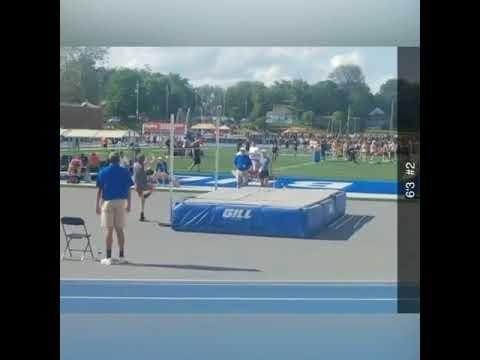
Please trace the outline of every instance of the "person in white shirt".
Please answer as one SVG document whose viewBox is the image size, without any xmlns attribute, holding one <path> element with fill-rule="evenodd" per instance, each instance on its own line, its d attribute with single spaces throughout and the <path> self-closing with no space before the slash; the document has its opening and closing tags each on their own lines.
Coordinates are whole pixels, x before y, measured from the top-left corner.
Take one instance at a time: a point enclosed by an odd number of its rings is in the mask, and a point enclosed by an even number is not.
<svg viewBox="0 0 480 360">
<path fill-rule="evenodd" d="M 129 160 L 128 155 L 124 154 L 123 151 L 120 151 L 119 155 L 120 157 L 120 164 L 119 162 L 120 167 L 122 167 L 128 169 L 130 168 L 130 158 Z"/>
<path fill-rule="evenodd" d="M 391 143 L 391 149 L 390 154 L 391 152 L 391 157 L 392 161 L 396 161 L 397 159 L 397 154 L 398 144 L 397 142 L 392 140 Z"/>
<path fill-rule="evenodd" d="M 335 139 L 333 139 L 331 143 L 331 149 L 330 151 L 332 159 L 336 160 L 337 156 L 337 140 Z"/>
<path fill-rule="evenodd" d="M 372 140 L 372 142 L 370 146 L 370 156 L 371 154 L 370 162 L 373 162 L 377 154 L 377 148 L 376 141 L 374 140 Z"/>
<path fill-rule="evenodd" d="M 255 176 L 257 176 L 260 166 L 260 156 L 261 158 L 260 150 L 256 145 L 256 144 L 252 142 L 252 143 L 249 150 L 249 156 L 252 163 L 252 172 L 253 172 Z"/>
<path fill-rule="evenodd" d="M 385 162 L 388 160 L 386 159 L 390 160 L 389 157 L 389 147 L 387 142 L 386 141 L 383 143 L 382 152 L 382 161 Z"/>
<path fill-rule="evenodd" d="M 182 147 L 184 150 L 184 157 L 187 157 L 192 155 L 192 147 L 191 149 L 189 141 L 186 136 L 183 139 L 182 143 Z"/>
<path fill-rule="evenodd" d="M 343 156 L 344 160 L 348 160 L 348 153 L 347 155 L 349 145 L 348 140 L 346 140 L 343 142 L 342 153 L 343 151 Z"/>
<path fill-rule="evenodd" d="M 361 160 L 363 161 L 367 161 L 367 145 L 365 141 L 363 141 L 361 145 L 360 154 L 361 152 Z"/>
</svg>

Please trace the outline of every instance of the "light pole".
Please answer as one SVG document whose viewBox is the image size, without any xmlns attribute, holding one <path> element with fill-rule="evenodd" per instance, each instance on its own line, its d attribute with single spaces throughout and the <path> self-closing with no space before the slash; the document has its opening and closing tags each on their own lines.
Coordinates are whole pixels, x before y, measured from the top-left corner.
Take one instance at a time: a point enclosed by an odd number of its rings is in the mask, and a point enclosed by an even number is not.
<svg viewBox="0 0 480 360">
<path fill-rule="evenodd" d="M 136 92 L 136 111 L 137 123 L 139 120 L 139 82 L 137 79 L 135 94 Z"/>
<path fill-rule="evenodd" d="M 350 123 L 350 105 L 348 106 L 347 121 L 347 132 L 346 130 L 347 135 L 349 135 Z"/>
<path fill-rule="evenodd" d="M 137 79 L 135 92 L 136 94 L 136 114 L 137 124 L 140 124 L 139 111 L 139 82 Z M 143 135 L 143 127 L 142 125 L 140 130 L 142 137 Z"/>
<path fill-rule="evenodd" d="M 224 118 L 226 115 L 226 89 L 223 93 L 223 106 L 222 111 Z"/>
<path fill-rule="evenodd" d="M 390 123 L 390 133 L 393 129 L 393 121 L 394 105 L 394 97 L 392 96 L 391 106 Z"/>
<path fill-rule="evenodd" d="M 222 113 L 222 107 L 223 106 L 219 105 L 217 106 L 217 110 L 216 127 L 215 125 L 216 130 L 215 135 L 216 141 L 216 145 L 215 166 L 215 173 L 214 182 L 215 186 L 214 187 L 216 191 L 218 188 L 218 182 L 219 162 L 219 155 L 220 147 L 219 149 L 220 137 L 220 128 L 219 130 L 220 124 L 220 116 Z"/>
<path fill-rule="evenodd" d="M 169 116 L 169 88 L 168 83 L 167 81 L 166 88 L 166 117 L 168 120 Z"/>
</svg>

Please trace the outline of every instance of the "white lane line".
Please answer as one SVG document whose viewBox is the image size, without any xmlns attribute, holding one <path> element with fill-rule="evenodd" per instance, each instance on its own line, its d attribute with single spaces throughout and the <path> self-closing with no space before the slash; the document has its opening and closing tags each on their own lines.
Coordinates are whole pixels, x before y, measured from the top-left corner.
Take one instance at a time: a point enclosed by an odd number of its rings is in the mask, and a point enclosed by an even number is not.
<svg viewBox="0 0 480 360">
<path fill-rule="evenodd" d="M 172 300 L 195 301 L 397 301 L 397 298 L 308 298 L 302 297 L 298 298 L 284 297 L 286 298 L 250 297 L 129 297 L 107 296 L 60 296 L 60 299 L 67 300 Z M 418 299 L 409 299 L 413 301 Z M 407 300 L 406 298 L 401 300 Z"/>
<path fill-rule="evenodd" d="M 310 165 L 315 163 L 312 162 L 306 162 L 302 163 L 293 165 L 278 167 L 273 168 L 273 172 L 275 172 L 281 170 L 289 169 L 293 168 L 302 167 L 306 165 Z"/>
<path fill-rule="evenodd" d="M 347 198 L 360 200 L 364 199 L 375 200 L 399 200 L 402 198 L 400 195 L 392 194 L 385 194 L 365 193 L 361 193 L 347 192 L 346 197 L 347 195 Z"/>
<path fill-rule="evenodd" d="M 306 280 L 246 280 L 223 280 L 213 279 L 209 280 L 201 279 L 138 279 L 132 278 L 128 279 L 122 278 L 103 279 L 99 278 L 61 278 L 60 281 L 75 282 L 127 282 L 168 283 L 168 285 L 191 286 L 189 285 L 210 286 L 239 286 L 263 284 L 267 284 L 273 286 L 320 286 L 324 285 L 333 286 L 358 286 L 358 284 L 372 286 L 397 286 L 397 282 L 382 280 L 377 282 L 373 282 L 370 280 L 350 280 L 347 282 L 343 283 L 336 280 L 324 280 L 320 281 Z"/>
</svg>

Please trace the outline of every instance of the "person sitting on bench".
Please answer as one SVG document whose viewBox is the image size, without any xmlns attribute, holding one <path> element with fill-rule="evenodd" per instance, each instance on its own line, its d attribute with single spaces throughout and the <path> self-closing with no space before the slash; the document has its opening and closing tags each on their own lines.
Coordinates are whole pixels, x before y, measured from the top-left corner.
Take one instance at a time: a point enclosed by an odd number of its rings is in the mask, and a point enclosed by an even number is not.
<svg viewBox="0 0 480 360">
<path fill-rule="evenodd" d="M 70 162 L 68 169 L 68 178 L 67 182 L 70 183 L 79 183 L 81 179 L 82 175 L 81 173 L 82 171 L 83 165 L 82 161 L 79 156 L 75 156 Z"/>
<path fill-rule="evenodd" d="M 94 172 L 98 172 L 100 167 L 100 157 L 94 152 L 93 152 L 90 157 L 89 164 L 90 162 L 90 171 Z"/>
<path fill-rule="evenodd" d="M 155 167 L 155 178 L 159 184 L 161 184 L 160 183 L 164 185 L 168 183 L 169 179 L 169 174 L 168 170 L 167 163 L 164 158 L 161 156 L 157 158 L 157 163 Z"/>
</svg>

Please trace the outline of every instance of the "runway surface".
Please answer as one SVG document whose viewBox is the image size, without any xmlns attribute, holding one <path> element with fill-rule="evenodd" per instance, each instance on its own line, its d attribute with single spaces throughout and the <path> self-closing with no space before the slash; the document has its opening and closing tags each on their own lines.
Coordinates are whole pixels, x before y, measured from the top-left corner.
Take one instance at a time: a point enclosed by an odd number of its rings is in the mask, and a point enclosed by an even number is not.
<svg viewBox="0 0 480 360">
<path fill-rule="evenodd" d="M 139 200 L 134 192 L 132 213 L 128 217 L 126 232 L 126 255 L 130 264 L 106 267 L 97 262 L 73 260 L 60 261 L 61 279 L 137 279 L 221 280 L 308 281 L 341 281 L 396 282 L 397 252 L 396 236 L 397 230 L 396 203 L 388 201 L 373 201 L 347 200 L 347 216 L 312 239 L 297 239 L 177 232 L 170 228 L 158 226 L 158 221 L 169 222 L 168 193 L 156 192 L 147 200 L 146 215 L 150 222 L 138 222 Z M 104 236 L 99 217 L 95 212 L 96 189 L 60 187 L 60 204 L 61 216 L 79 216 L 85 219 L 88 229 L 92 234 L 92 242 L 96 251 L 104 251 Z M 64 250 L 65 240 L 60 228 L 60 251 Z M 189 193 L 175 193 L 176 198 L 194 196 Z M 118 256 L 117 248 L 114 244 L 113 257 Z"/>
</svg>

